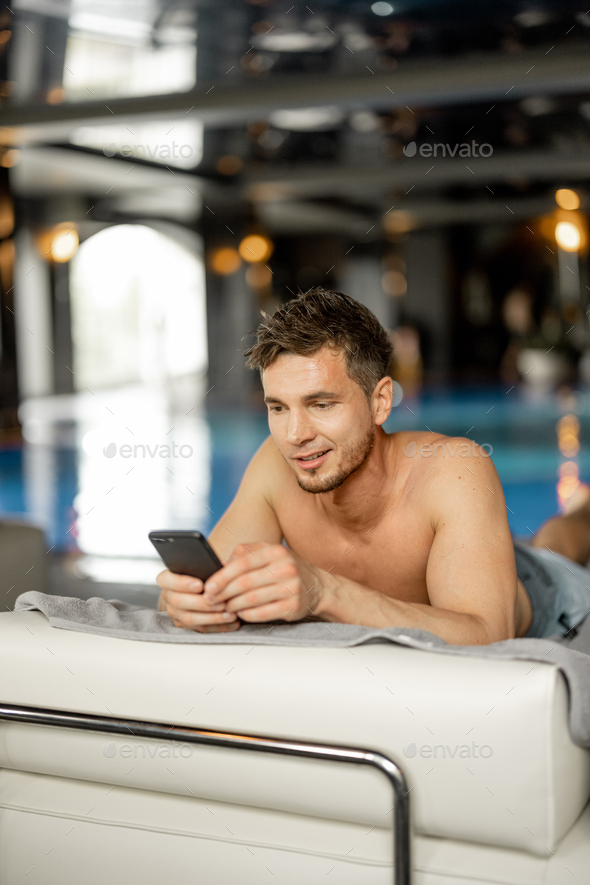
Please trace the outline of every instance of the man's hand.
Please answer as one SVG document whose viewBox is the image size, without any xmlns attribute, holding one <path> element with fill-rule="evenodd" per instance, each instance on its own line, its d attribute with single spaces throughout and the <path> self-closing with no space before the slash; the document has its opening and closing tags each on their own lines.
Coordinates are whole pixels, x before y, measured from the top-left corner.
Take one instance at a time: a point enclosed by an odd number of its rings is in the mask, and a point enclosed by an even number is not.
<svg viewBox="0 0 590 885">
<path fill-rule="evenodd" d="M 166 611 L 172 620 L 175 626 L 194 630 L 201 633 L 216 632 L 227 632 L 239 629 L 240 624 L 235 613 L 227 611 L 224 603 L 212 604 L 204 598 L 203 587 L 203 582 L 190 576 L 176 574 L 166 570 L 158 574 L 156 581 L 162 589 L 159 609 Z"/>
<path fill-rule="evenodd" d="M 263 542 L 254 542 L 250 544 L 238 544 L 227 564 L 205 582 L 204 601 L 214 606 L 224 603 L 227 612 L 236 614 L 244 621 L 255 623 L 276 620 L 296 621 L 314 614 L 321 597 L 321 573 L 315 568 L 282 545 Z"/>
</svg>

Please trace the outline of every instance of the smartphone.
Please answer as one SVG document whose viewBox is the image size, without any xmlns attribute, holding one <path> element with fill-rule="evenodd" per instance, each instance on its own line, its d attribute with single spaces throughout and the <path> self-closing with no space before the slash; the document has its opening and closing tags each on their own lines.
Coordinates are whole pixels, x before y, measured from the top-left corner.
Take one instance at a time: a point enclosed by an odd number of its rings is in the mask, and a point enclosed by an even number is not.
<svg viewBox="0 0 590 885">
<path fill-rule="evenodd" d="M 168 530 L 170 531 L 153 531 L 149 533 L 149 537 L 167 568 L 174 573 L 189 575 L 204 581 L 217 571 L 222 568 L 222 564 L 204 536 L 197 531 Z"/>
</svg>

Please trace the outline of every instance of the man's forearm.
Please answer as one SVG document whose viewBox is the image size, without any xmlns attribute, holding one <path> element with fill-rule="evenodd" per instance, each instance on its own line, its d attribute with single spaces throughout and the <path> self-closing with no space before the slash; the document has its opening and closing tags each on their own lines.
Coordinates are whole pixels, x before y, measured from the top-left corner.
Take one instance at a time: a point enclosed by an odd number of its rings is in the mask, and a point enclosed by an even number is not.
<svg viewBox="0 0 590 885">
<path fill-rule="evenodd" d="M 411 603 L 397 600 L 338 575 L 330 576 L 323 581 L 323 592 L 313 613 L 323 621 L 357 624 L 371 627 L 401 627 L 422 629 L 437 635 L 450 644 L 464 645 L 479 645 L 510 638 L 502 635 L 494 635 L 493 631 L 479 616 L 456 612 L 419 603 Z"/>
</svg>

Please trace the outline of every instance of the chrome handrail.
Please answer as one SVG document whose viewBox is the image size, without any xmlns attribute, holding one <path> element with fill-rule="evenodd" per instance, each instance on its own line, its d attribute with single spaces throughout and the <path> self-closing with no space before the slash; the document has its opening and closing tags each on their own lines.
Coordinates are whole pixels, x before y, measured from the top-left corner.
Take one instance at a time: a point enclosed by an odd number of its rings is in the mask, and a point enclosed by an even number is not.
<svg viewBox="0 0 590 885">
<path fill-rule="evenodd" d="M 0 720 L 4 720 L 97 732 L 128 735 L 165 740 L 180 740 L 190 743 L 309 758 L 373 766 L 388 778 L 394 792 L 393 821 L 393 859 L 394 885 L 410 885 L 411 879 L 410 854 L 410 819 L 409 792 L 403 771 L 395 762 L 380 752 L 371 750 L 253 735 L 217 731 L 114 717 L 106 717 L 88 714 L 7 704 L 0 704 Z"/>
</svg>

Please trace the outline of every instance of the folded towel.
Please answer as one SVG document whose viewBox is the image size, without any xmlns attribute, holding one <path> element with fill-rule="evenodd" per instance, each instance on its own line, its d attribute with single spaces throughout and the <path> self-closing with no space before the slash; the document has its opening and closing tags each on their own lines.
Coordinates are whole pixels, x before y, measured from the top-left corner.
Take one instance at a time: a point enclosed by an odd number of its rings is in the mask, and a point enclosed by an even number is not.
<svg viewBox="0 0 590 885">
<path fill-rule="evenodd" d="M 14 611 L 38 610 L 45 614 L 52 626 L 124 639 L 179 643 L 231 644 L 345 647 L 377 642 L 389 642 L 436 653 L 506 659 L 523 659 L 551 664 L 561 669 L 569 688 L 569 727 L 572 740 L 579 746 L 590 747 L 590 618 L 586 619 L 575 638 L 569 640 L 561 635 L 544 639 L 524 638 L 503 641 L 481 646 L 465 646 L 451 645 L 439 637 L 424 630 L 405 628 L 372 628 L 355 625 L 305 621 L 294 623 L 243 624 L 240 630 L 227 633 L 201 633 L 175 627 L 166 613 L 143 609 L 115 600 L 92 598 L 85 601 L 77 598 L 53 596 L 33 591 L 18 596 Z"/>
</svg>

